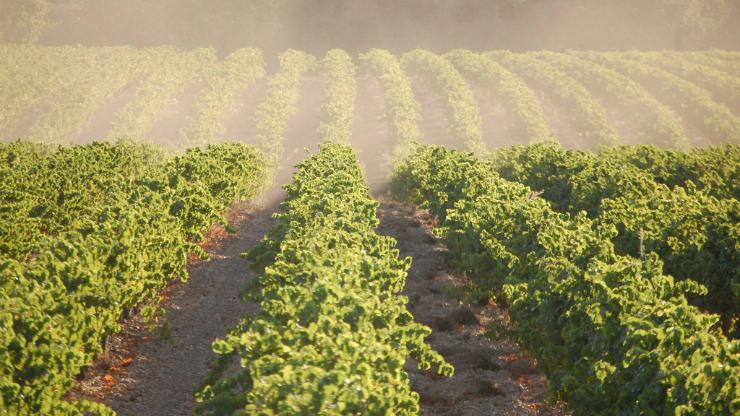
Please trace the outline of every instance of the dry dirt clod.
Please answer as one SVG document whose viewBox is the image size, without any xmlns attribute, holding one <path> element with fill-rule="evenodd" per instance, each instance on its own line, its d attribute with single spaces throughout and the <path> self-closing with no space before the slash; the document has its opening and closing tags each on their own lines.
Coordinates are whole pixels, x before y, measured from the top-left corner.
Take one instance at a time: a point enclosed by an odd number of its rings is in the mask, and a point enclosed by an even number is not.
<svg viewBox="0 0 740 416">
<path fill-rule="evenodd" d="M 537 371 L 536 361 L 531 358 L 523 357 L 525 358 L 518 358 L 512 361 L 507 364 L 506 368 L 513 377 L 519 377 L 523 375 L 527 375 L 536 373 Z"/>
<path fill-rule="evenodd" d="M 433 330 L 441 332 L 446 332 L 451 331 L 455 329 L 454 323 L 449 320 L 445 317 L 438 317 L 434 319 L 432 327 Z"/>
<path fill-rule="evenodd" d="M 473 312 L 469 306 L 460 306 L 449 313 L 448 319 L 452 321 L 459 326 L 480 325 L 480 322 L 477 316 Z"/>
<path fill-rule="evenodd" d="M 434 319 L 434 329 L 444 332 L 445 331 L 451 331 L 464 326 L 480 325 L 480 322 L 477 317 L 468 306 L 461 306 L 453 310 L 443 317 L 438 317 Z M 444 292 L 438 291 L 433 291 L 431 292 L 440 295 Z"/>
</svg>

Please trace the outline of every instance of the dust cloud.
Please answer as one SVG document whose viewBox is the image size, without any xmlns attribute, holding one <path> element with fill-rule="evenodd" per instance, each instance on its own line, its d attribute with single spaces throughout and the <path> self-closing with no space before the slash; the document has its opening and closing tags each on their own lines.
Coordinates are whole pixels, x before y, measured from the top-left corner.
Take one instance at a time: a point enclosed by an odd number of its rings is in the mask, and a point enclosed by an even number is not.
<svg viewBox="0 0 740 416">
<path fill-rule="evenodd" d="M 591 50 L 720 48 L 737 50 L 740 46 L 740 2 L 729 0 L 564 0 L 555 2 L 542 0 L 347 0 L 225 0 L 217 1 L 195 0 L 129 0 L 124 2 L 111 0 L 35 0 L 27 2 L 16 0 L 1 0 L 8 9 L 30 3 L 48 3 L 46 14 L 49 28 L 40 38 L 41 43 L 101 45 L 124 44 L 139 46 L 173 45 L 188 49 L 196 47 L 213 47 L 225 53 L 244 46 L 261 47 L 269 56 L 288 48 L 302 49 L 315 54 L 322 54 L 332 48 L 343 48 L 355 53 L 374 48 L 384 48 L 396 53 L 421 47 L 439 52 L 457 48 L 484 49 L 537 50 L 587 49 Z"/>
</svg>

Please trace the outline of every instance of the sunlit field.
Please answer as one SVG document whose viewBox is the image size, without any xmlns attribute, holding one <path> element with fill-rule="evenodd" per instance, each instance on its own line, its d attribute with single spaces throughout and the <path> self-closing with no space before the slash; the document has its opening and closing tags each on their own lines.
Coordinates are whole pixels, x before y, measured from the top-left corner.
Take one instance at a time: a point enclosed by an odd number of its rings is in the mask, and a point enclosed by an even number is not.
<svg viewBox="0 0 740 416">
<path fill-rule="evenodd" d="M 740 413 L 740 32 L 740 5 L 722 0 L 562 2 L 532 0 L 276 1 L 178 1 L 6 0 L 0 10 L 0 415 L 735 415 Z"/>
</svg>

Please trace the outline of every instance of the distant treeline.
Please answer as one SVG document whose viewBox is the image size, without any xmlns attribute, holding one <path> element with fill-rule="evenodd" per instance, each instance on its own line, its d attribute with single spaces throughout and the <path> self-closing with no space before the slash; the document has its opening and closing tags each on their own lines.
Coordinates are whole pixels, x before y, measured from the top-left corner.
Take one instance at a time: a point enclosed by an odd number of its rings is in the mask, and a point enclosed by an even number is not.
<svg viewBox="0 0 740 416">
<path fill-rule="evenodd" d="M 436 50 L 446 50 L 454 48 L 530 50 L 539 49 L 591 49 L 598 50 L 649 49 L 702 49 L 707 48 L 740 49 L 740 2 L 733 0 L 354 0 L 126 0 L 1 0 L 0 5 L 0 41 L 54 44 L 78 43 L 92 45 L 129 44 L 139 46 L 170 44 L 185 48 L 211 46 L 226 52 L 245 46 L 257 46 L 269 51 L 297 47 L 317 54 L 335 46 L 359 53 L 377 46 L 398 52 L 420 47 Z"/>
</svg>

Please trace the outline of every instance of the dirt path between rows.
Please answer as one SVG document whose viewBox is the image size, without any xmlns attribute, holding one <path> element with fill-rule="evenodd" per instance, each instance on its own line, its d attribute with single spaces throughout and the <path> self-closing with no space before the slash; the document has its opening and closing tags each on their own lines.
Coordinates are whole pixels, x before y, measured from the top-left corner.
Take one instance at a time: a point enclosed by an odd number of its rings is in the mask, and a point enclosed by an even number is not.
<svg viewBox="0 0 740 416">
<path fill-rule="evenodd" d="M 562 405 L 547 403 L 547 379 L 536 370 L 536 361 L 525 356 L 515 342 L 505 336 L 490 340 L 484 337 L 486 326 L 493 323 L 507 325 L 508 320 L 506 312 L 495 305 L 460 305 L 451 294 L 455 287 L 463 284 L 463 278 L 446 273 L 443 260 L 445 248 L 430 230 L 432 218 L 427 212 L 393 202 L 382 202 L 379 212 L 380 224 L 378 233 L 396 238 L 402 256 L 412 256 L 413 262 L 402 294 L 410 298 L 408 306 L 416 321 L 431 327 L 434 333 L 426 340 L 455 367 L 455 375 L 451 378 L 440 377 L 433 371 L 418 371 L 412 361 L 406 367 L 414 390 L 420 394 L 422 415 L 454 416 L 473 415 L 566 415 Z"/>
<path fill-rule="evenodd" d="M 422 134 L 421 143 L 445 146 L 451 149 L 464 149 L 464 143 L 459 143 L 453 132 L 444 101 L 445 100 L 435 93 L 435 89 L 429 81 L 418 75 L 410 73 L 409 78 L 415 98 L 420 105 L 420 113 L 419 128 Z"/>
<path fill-rule="evenodd" d="M 468 77 L 466 79 L 472 90 L 478 104 L 481 121 L 482 136 L 488 149 L 495 149 L 510 145 L 519 144 L 515 142 L 514 128 L 514 122 L 517 115 L 513 113 L 503 105 L 499 98 L 494 95 L 487 83 L 474 77 Z"/>
<path fill-rule="evenodd" d="M 279 204 L 286 196 L 282 186 L 290 182 L 295 171 L 295 166 L 307 157 L 306 149 L 313 153 L 317 151 L 321 140 L 318 133 L 318 129 L 322 118 L 322 108 L 326 98 L 323 78 L 315 76 L 306 76 L 301 79 L 301 89 L 295 112 L 288 119 L 287 126 L 282 138 L 283 152 L 280 157 L 275 176 L 273 186 L 264 193 L 262 197 L 266 204 L 275 205 Z"/>
<path fill-rule="evenodd" d="M 239 296 L 249 279 L 256 278 L 240 255 L 258 243 L 274 223 L 271 216 L 284 194 L 276 187 L 262 196 L 262 204 L 271 207 L 266 209 L 244 204 L 231 207 L 230 222 L 237 232 L 230 236 L 217 235 L 209 252 L 211 260 L 189 266 L 190 278 L 187 283 L 170 285 L 162 294 L 166 315 L 157 329 L 149 331 L 139 315 L 131 318 L 111 343 L 111 357 L 108 362 L 98 362 L 81 376 L 79 386 L 71 397 L 92 399 L 107 404 L 122 416 L 192 415 L 195 403 L 192 395 L 205 379 L 216 357 L 211 348 L 212 341 L 221 337 L 245 315 L 257 313 L 259 305 L 242 303 Z M 409 309 L 418 320 L 434 329 L 428 341 L 456 367 L 456 375 L 450 379 L 439 377 L 431 372 L 417 370 L 411 362 L 407 367 L 413 387 L 421 395 L 422 415 L 564 415 L 563 408 L 546 403 L 547 380 L 537 370 L 534 361 L 526 357 L 512 340 L 505 338 L 489 341 L 485 336 L 486 326 L 493 322 L 506 325 L 507 314 L 493 305 L 460 306 L 451 293 L 455 286 L 463 285 L 463 279 L 445 272 L 443 259 L 444 247 L 431 232 L 429 215 L 408 206 L 385 201 L 378 212 L 381 219 L 380 233 L 395 237 L 402 256 L 411 256 L 413 261 L 404 294 L 410 298 Z M 304 80 L 298 114 L 290 119 L 286 134 L 284 159 L 277 176 L 277 184 L 289 181 L 293 165 L 305 157 L 304 147 L 315 149 L 323 92 L 322 81 L 316 77 Z M 382 153 L 391 144 L 363 130 L 377 131 L 384 118 L 377 85 L 368 85 L 364 81 L 357 97 L 364 102 L 358 103 L 363 116 L 353 133 L 369 143 L 374 138 L 372 155 L 361 145 L 365 163 L 372 163 L 368 158 Z M 446 123 L 438 104 L 427 123 Z M 381 179 L 376 171 L 373 180 Z"/>
<path fill-rule="evenodd" d="M 382 192 L 387 185 L 389 176 L 392 170 L 391 156 L 394 144 L 386 114 L 385 99 L 382 85 L 376 77 L 364 74 L 358 77 L 357 88 L 357 93 L 351 140 L 351 146 L 357 153 L 359 161 L 363 168 L 368 185 L 372 192 Z"/>
<path fill-rule="evenodd" d="M 237 234 L 216 236 L 214 246 L 208 249 L 211 260 L 190 266 L 188 283 L 173 285 L 163 292 L 166 316 L 158 328 L 150 332 L 140 317 L 134 317 L 124 325 L 124 331 L 112 340 L 111 363 L 97 362 L 95 367 L 88 370 L 74 394 L 75 398 L 86 398 L 103 402 L 122 416 L 193 415 L 194 404 L 193 394 L 204 380 L 216 357 L 211 348 L 212 341 L 221 337 L 244 316 L 256 312 L 259 306 L 242 302 L 239 296 L 248 281 L 256 276 L 248 270 L 246 261 L 239 256 L 258 243 L 274 223 L 271 217 L 273 209 L 264 209 L 245 204 L 239 204 L 232 207 L 229 218 Z"/>
<path fill-rule="evenodd" d="M 247 263 L 239 255 L 257 244 L 275 223 L 271 217 L 276 208 L 262 209 L 244 204 L 232 207 L 230 219 L 237 233 L 231 236 L 216 236 L 214 246 L 209 249 L 210 261 L 197 263 L 190 267 L 190 280 L 185 284 L 176 284 L 164 291 L 165 324 L 149 332 L 140 317 L 132 318 L 124 327 L 124 331 L 112 340 L 110 363 L 99 362 L 85 374 L 73 397 L 102 401 L 122 416 L 192 415 L 195 403 L 192 395 L 204 380 L 216 357 L 211 348 L 212 341 L 222 336 L 244 315 L 257 313 L 259 305 L 242 303 L 239 296 L 248 280 L 257 277 L 247 269 Z M 443 259 L 446 248 L 431 232 L 431 217 L 427 212 L 393 202 L 382 202 L 378 214 L 381 222 L 377 232 L 396 238 L 402 256 L 412 256 L 413 262 L 403 294 L 410 298 L 408 306 L 417 321 L 431 327 L 433 332 L 427 341 L 455 367 L 455 376 L 448 379 L 429 371 L 418 371 L 411 359 L 406 367 L 414 390 L 421 395 L 421 415 L 457 416 L 468 415 L 565 415 L 562 405 L 554 405 L 546 401 L 547 379 L 536 371 L 535 361 L 527 357 L 512 339 L 501 337 L 491 341 L 484 335 L 489 324 L 508 325 L 507 312 L 494 305 L 460 305 L 453 295 L 455 287 L 464 284 L 464 279 L 446 272 Z"/>
<path fill-rule="evenodd" d="M 317 130 L 323 98 L 323 81 L 315 76 L 303 80 L 299 110 L 289 121 L 285 137 L 285 153 L 276 175 L 275 185 L 261 196 L 259 205 L 269 207 L 265 209 L 243 204 L 232 207 L 228 220 L 237 233 L 222 240 L 215 238 L 216 244 L 209 252 L 211 261 L 197 263 L 189 268 L 190 278 L 186 284 L 173 284 L 161 293 L 166 313 L 157 329 L 149 330 L 140 316 L 135 316 L 123 324 L 123 331 L 112 339 L 110 359 L 99 360 L 81 376 L 78 387 L 70 397 L 91 399 L 107 404 L 121 416 L 191 415 L 195 406 L 193 395 L 205 379 L 216 358 L 211 348 L 212 342 L 221 337 L 244 316 L 258 312 L 259 305 L 242 303 L 239 296 L 249 280 L 257 277 L 247 269 L 248 263 L 239 256 L 258 243 L 274 223 L 271 216 L 285 195 L 279 185 L 289 182 L 294 170 L 293 166 L 305 158 L 304 146 L 315 151 L 318 143 Z"/>
</svg>

